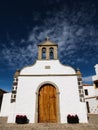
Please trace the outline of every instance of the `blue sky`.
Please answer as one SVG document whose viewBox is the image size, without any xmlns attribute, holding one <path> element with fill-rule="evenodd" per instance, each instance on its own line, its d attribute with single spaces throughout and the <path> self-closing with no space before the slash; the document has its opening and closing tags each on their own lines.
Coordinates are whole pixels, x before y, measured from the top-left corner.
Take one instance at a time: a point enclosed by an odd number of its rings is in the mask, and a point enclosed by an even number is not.
<svg viewBox="0 0 98 130">
<path fill-rule="evenodd" d="M 9 91 L 11 91 L 13 79 L 14 74 L 17 69 L 21 69 L 24 66 L 33 64 L 37 58 L 37 46 L 40 42 L 44 41 L 45 37 L 48 35 L 52 41 L 58 44 L 58 50 L 59 60 L 65 65 L 69 65 L 75 68 L 80 68 L 83 75 L 83 83 L 93 83 L 91 78 L 95 73 L 94 65 L 98 63 L 98 4 L 97 0 L 40 0 L 17 0 L 11 1 L 13 0 L 1 0 L 0 3 L 0 88 Z"/>
</svg>

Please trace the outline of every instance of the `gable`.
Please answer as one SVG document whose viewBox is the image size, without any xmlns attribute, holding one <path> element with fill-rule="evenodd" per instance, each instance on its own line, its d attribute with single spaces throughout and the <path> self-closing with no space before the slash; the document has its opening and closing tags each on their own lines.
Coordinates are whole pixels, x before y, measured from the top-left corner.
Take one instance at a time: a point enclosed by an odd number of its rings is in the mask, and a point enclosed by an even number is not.
<svg viewBox="0 0 98 130">
<path fill-rule="evenodd" d="M 70 74 L 76 74 L 75 70 L 71 67 L 69 66 L 62 65 L 59 61 L 60 60 L 52 60 L 48 61 L 44 60 L 45 61 L 37 61 L 34 65 L 26 67 L 21 70 L 20 75 L 38 75 L 51 74 L 58 75 L 67 74 L 65 75 Z"/>
</svg>

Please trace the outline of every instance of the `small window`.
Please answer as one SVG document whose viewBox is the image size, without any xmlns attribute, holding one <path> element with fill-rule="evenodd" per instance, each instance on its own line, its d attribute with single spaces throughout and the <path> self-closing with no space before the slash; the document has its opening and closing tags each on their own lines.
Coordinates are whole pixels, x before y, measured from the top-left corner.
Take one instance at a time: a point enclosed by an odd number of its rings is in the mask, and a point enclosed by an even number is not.
<svg viewBox="0 0 98 130">
<path fill-rule="evenodd" d="M 51 46 L 50 51 L 50 59 L 54 59 L 54 50 Z"/>
<path fill-rule="evenodd" d="M 95 88 L 98 88 L 98 81 L 95 81 L 94 84 L 95 84 Z"/>
<path fill-rule="evenodd" d="M 88 90 L 87 89 L 83 90 L 85 91 L 85 95 L 88 95 Z"/>
<path fill-rule="evenodd" d="M 42 48 L 42 59 L 46 59 L 46 48 Z"/>
</svg>

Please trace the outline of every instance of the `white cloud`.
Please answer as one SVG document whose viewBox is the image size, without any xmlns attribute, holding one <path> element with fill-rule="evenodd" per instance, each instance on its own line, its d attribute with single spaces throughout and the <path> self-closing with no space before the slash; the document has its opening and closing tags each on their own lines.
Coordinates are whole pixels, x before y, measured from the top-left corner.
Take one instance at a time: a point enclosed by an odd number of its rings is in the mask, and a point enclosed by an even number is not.
<svg viewBox="0 0 98 130">
<path fill-rule="evenodd" d="M 25 43 L 26 42 L 25 39 L 21 39 L 20 43 Z"/>
<path fill-rule="evenodd" d="M 62 56 L 60 55 L 60 58 L 66 59 L 62 57 L 65 57 L 69 58 L 69 62 L 70 61 L 74 62 L 72 61 L 74 60 L 81 63 L 82 62 L 86 63 L 87 59 L 86 59 L 89 55 L 91 60 L 92 58 L 93 62 L 94 60 L 92 56 L 90 56 L 91 54 L 90 49 L 87 48 L 93 48 L 90 46 L 96 46 L 97 44 L 97 42 L 93 41 L 96 39 L 88 39 L 86 38 L 90 36 L 90 38 L 93 37 L 93 32 L 96 36 L 98 34 L 96 33 L 95 32 L 95 28 L 91 25 L 88 23 L 87 25 L 87 21 L 88 21 L 92 20 L 92 16 L 93 17 L 95 13 L 93 13 L 90 15 L 86 12 L 85 14 L 85 10 L 82 5 L 80 9 L 81 10 L 75 11 L 77 10 L 73 10 L 73 13 L 69 13 L 69 12 L 67 8 L 68 7 L 62 8 L 63 9 L 54 13 L 49 12 L 46 12 L 47 16 L 49 13 L 49 15 L 51 14 L 51 16 L 52 17 L 48 17 L 43 20 L 43 25 L 39 26 L 35 26 L 28 37 L 28 41 L 38 43 L 38 39 L 39 41 L 43 41 L 47 35 L 49 36 L 52 41 L 56 42 L 59 46 L 59 51 L 60 53 L 63 52 L 63 54 Z M 81 52 L 81 60 L 79 56 L 80 54 Z M 86 19 L 83 18 L 86 16 Z M 70 17 L 70 21 L 69 19 Z M 83 53 L 84 52 L 86 53 Z M 72 59 L 73 57 L 73 60 Z"/>
<path fill-rule="evenodd" d="M 83 35 L 84 29 L 85 28 L 81 27 L 76 31 L 76 35 L 79 36 Z"/>
<path fill-rule="evenodd" d="M 75 61 L 79 63 L 84 62 L 82 63 L 86 63 L 88 56 L 90 57 L 90 60 L 95 61 L 97 56 L 96 55 L 96 51 L 97 51 L 96 47 L 98 44 L 98 42 L 95 40 L 97 39 L 92 37 L 97 37 L 98 33 L 95 31 L 95 27 L 94 27 L 87 21 L 93 20 L 92 19 L 95 13 L 95 11 L 91 12 L 91 15 L 89 15 L 83 6 L 85 6 L 86 5 L 81 5 L 80 10 L 78 10 L 76 9 L 71 12 L 69 10 L 67 6 L 62 7 L 62 9 L 60 10 L 56 10 L 55 12 L 47 11 L 46 14 L 48 16 L 52 15 L 49 17 L 42 19 L 42 23 L 44 24 L 39 25 L 35 25 L 29 33 L 27 37 L 29 38 L 25 39 L 21 39 L 20 42 L 23 46 L 24 43 L 28 44 L 21 47 L 16 45 L 15 42 L 9 43 L 11 44 L 11 48 L 6 47 L 8 46 L 3 46 L 2 54 L 5 60 L 7 60 L 10 65 L 16 66 L 23 66 L 23 64 L 28 64 L 35 59 L 35 58 L 37 54 L 37 44 L 43 41 L 47 35 L 49 36 L 52 41 L 58 44 L 59 48 L 59 53 L 62 53 L 59 58 L 61 58 L 67 62 L 70 63 L 75 64 Z M 41 21 L 41 17 L 39 12 L 34 12 L 33 15 L 33 19 L 36 21 L 40 19 Z M 92 49 L 92 45 L 94 47 L 95 45 L 95 50 L 93 51 L 95 56 L 93 57 L 90 49 Z M 87 38 L 90 36 L 90 39 Z M 81 58 L 80 56 L 81 53 Z"/>
<path fill-rule="evenodd" d="M 36 42 L 36 38 L 35 31 L 33 32 L 34 31 L 30 32 L 29 36 L 28 37 L 28 42 Z"/>
<path fill-rule="evenodd" d="M 31 64 L 29 63 L 34 62 L 35 57 L 36 59 L 37 53 L 37 47 L 35 43 L 34 45 L 28 44 L 27 46 L 21 47 L 16 46 L 13 44 L 9 49 L 6 45 L 2 52 L 2 55 L 5 60 L 9 65 L 9 66 L 13 67 L 20 68 L 27 64 Z"/>
</svg>

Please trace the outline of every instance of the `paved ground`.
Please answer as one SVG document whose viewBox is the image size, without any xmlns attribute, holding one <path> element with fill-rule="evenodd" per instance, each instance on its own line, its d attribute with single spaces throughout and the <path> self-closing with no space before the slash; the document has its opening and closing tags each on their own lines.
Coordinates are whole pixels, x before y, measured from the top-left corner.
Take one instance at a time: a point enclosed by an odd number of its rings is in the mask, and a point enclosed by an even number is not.
<svg viewBox="0 0 98 130">
<path fill-rule="evenodd" d="M 61 124 L 49 123 L 45 123 L 31 124 L 22 125 L 12 124 L 7 124 L 2 121 L 0 123 L 0 130 L 98 130 L 98 115 L 89 115 L 89 123 L 85 124 Z"/>
<path fill-rule="evenodd" d="M 74 124 L 34 124 L 22 125 L 18 125 L 14 124 L 16 125 L 8 124 L 10 125 L 4 125 L 6 126 L 2 125 L 0 126 L 0 130 L 98 130 L 98 125 L 96 124 L 97 125 L 93 124 L 95 125 L 91 124 L 76 124 L 78 125 Z"/>
</svg>

